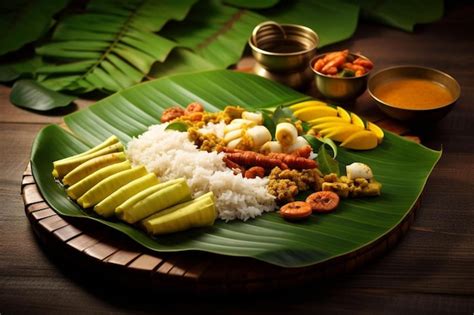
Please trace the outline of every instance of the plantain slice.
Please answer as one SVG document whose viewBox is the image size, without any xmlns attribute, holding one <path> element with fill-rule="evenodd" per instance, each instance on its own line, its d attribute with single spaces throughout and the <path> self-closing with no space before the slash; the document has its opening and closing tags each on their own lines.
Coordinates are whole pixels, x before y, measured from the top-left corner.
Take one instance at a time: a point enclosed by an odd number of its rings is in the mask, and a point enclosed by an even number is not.
<svg viewBox="0 0 474 315">
<path fill-rule="evenodd" d="M 197 227 L 212 226 L 217 216 L 217 211 L 215 205 L 215 200 L 212 192 L 209 192 L 191 201 L 179 204 L 159 212 L 141 221 L 141 224 L 148 233 L 154 235 L 164 234 L 183 231 L 193 227 Z"/>
</svg>

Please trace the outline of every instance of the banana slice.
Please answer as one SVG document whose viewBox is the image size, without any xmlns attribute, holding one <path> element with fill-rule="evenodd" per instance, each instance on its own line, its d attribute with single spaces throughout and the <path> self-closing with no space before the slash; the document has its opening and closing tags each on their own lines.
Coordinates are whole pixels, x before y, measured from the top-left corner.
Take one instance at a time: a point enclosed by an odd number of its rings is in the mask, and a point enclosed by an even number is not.
<svg viewBox="0 0 474 315">
<path fill-rule="evenodd" d="M 242 114 L 242 118 L 248 120 L 255 122 L 257 125 L 261 125 L 263 122 L 263 117 L 262 113 L 260 113 L 244 111 Z"/>
<path fill-rule="evenodd" d="M 269 141 L 262 145 L 261 149 L 260 147 L 260 152 L 265 155 L 271 153 L 279 153 L 283 152 L 283 149 L 281 145 L 278 141 Z"/>
<path fill-rule="evenodd" d="M 276 128 L 275 136 L 278 142 L 284 147 L 290 146 L 291 145 L 295 142 L 297 137 L 298 137 L 298 132 L 296 128 L 293 124 L 285 122 L 281 123 L 279 123 Z"/>
<path fill-rule="evenodd" d="M 254 149 L 258 149 L 259 148 L 264 144 L 272 139 L 272 137 L 270 131 L 264 126 L 262 126 L 258 125 L 251 128 L 246 131 L 247 136 L 251 137 L 253 141 L 254 145 Z"/>
<path fill-rule="evenodd" d="M 80 197 L 77 201 L 83 208 L 88 208 L 94 206 L 117 190 L 131 181 L 132 181 L 147 174 L 146 168 L 142 165 L 134 168 L 117 173 L 106 178 L 93 187 Z"/>
</svg>

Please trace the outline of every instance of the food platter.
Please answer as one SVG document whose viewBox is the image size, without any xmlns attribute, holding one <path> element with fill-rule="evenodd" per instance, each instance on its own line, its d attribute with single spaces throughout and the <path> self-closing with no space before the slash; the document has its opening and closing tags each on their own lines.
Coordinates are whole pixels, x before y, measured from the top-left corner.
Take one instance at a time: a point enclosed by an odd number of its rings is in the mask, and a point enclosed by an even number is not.
<svg viewBox="0 0 474 315">
<path fill-rule="evenodd" d="M 43 198 L 32 199 L 38 202 L 43 199 L 47 202 L 42 210 L 36 209 L 29 217 L 35 227 L 37 218 L 47 220 L 37 213 L 50 207 L 65 219 L 50 211 L 46 212 L 60 229 L 68 225 L 66 217 L 78 217 L 91 219 L 124 233 L 141 245 L 140 250 L 152 255 L 193 256 L 212 258 L 224 265 L 234 266 L 237 262 L 246 261 L 236 270 L 249 271 L 247 264 L 263 266 L 260 269 L 281 270 L 271 274 L 264 272 L 259 278 L 271 277 L 278 282 L 280 273 L 289 279 L 298 273 L 301 277 L 310 271 L 323 277 L 337 266 L 337 270 L 350 270 L 394 243 L 413 219 L 413 210 L 430 172 L 441 154 L 389 133 L 383 144 L 375 150 L 362 154 L 343 149 L 339 157 L 344 164 L 359 161 L 370 163 L 384 185 L 384 195 L 376 200 L 346 201 L 339 211 L 330 216 L 314 218 L 308 222 L 300 224 L 291 224 L 283 221 L 275 214 L 269 214 L 247 222 L 230 223 L 218 222 L 213 230 L 195 231 L 162 238 L 151 238 L 142 233 L 125 233 L 126 228 L 113 221 L 107 221 L 82 211 L 69 200 L 51 177 L 51 161 L 77 153 L 113 134 L 125 142 L 145 131 L 148 126 L 157 122 L 163 109 L 171 103 L 183 104 L 199 100 L 210 112 L 229 104 L 236 104 L 252 108 L 270 108 L 309 99 L 304 95 L 256 76 L 228 71 L 212 71 L 186 75 L 179 75 L 149 82 L 118 93 L 84 110 L 66 117 L 65 122 L 74 135 L 69 134 L 57 126 L 48 126 L 40 132 L 33 147 L 32 160 L 33 177 Z M 25 191 L 25 201 L 28 214 L 31 201 Z M 159 270 L 162 263 L 161 259 L 151 270 Z M 116 251 L 110 250 L 108 256 L 102 258 L 112 257 Z M 24 187 L 37 187 L 33 183 Z M 105 226 L 93 224 L 109 231 Z M 135 261 L 134 257 L 124 265 Z M 31 177 L 24 177 L 28 181 L 32 181 Z"/>
</svg>

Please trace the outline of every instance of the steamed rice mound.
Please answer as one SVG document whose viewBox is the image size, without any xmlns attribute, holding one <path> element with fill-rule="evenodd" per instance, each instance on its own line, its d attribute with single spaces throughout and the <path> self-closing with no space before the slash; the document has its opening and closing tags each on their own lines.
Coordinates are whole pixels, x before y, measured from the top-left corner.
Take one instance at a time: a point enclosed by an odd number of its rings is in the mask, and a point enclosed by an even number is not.
<svg viewBox="0 0 474 315">
<path fill-rule="evenodd" d="M 219 218 L 227 221 L 236 219 L 245 220 L 259 216 L 264 212 L 273 211 L 275 207 L 274 197 L 267 192 L 268 178 L 247 179 L 239 175 L 234 175 L 232 171 L 226 167 L 223 161 L 224 153 L 200 151 L 188 138 L 187 133 L 170 130 L 165 130 L 167 124 L 153 125 L 144 133 L 137 138 L 133 138 L 128 144 L 127 149 L 128 156 L 134 165 L 143 164 L 150 172 L 154 172 L 162 182 L 181 177 L 185 177 L 193 193 L 193 197 L 199 196 L 209 191 L 213 192 L 216 197 L 216 205 Z"/>
</svg>

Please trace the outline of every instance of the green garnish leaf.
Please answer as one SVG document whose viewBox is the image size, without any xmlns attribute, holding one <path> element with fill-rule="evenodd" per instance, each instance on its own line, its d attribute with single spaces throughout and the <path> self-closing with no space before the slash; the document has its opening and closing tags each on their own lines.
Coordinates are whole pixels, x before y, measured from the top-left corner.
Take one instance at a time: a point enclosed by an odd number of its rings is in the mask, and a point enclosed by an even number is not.
<svg viewBox="0 0 474 315">
<path fill-rule="evenodd" d="M 314 153 L 315 152 L 319 151 L 320 147 L 327 145 L 332 151 L 332 158 L 335 159 L 337 155 L 337 146 L 334 142 L 334 141 L 329 138 L 321 138 L 310 135 L 304 135 L 302 136 L 306 139 L 313 149 Z"/>
<path fill-rule="evenodd" d="M 174 130 L 182 132 L 186 132 L 188 130 L 188 126 L 186 123 L 179 121 L 175 122 L 173 122 L 168 125 L 165 129 L 166 130 Z"/>
<path fill-rule="evenodd" d="M 294 122 L 297 120 L 293 115 L 293 111 L 288 107 L 286 107 L 278 106 L 274 112 L 272 118 L 275 125 L 282 122 L 287 122 L 289 121 Z"/>
<path fill-rule="evenodd" d="M 324 174 L 336 173 L 338 177 L 340 174 L 339 163 L 333 158 L 331 156 L 326 149 L 326 148 L 325 144 L 324 144 L 320 146 L 318 153 L 317 159 L 319 166 L 320 171 Z"/>
<path fill-rule="evenodd" d="M 261 111 L 263 119 L 263 124 L 270 132 L 272 136 L 272 139 L 274 139 L 276 130 L 276 126 L 274 122 L 270 116 L 264 111 Z"/>
</svg>

